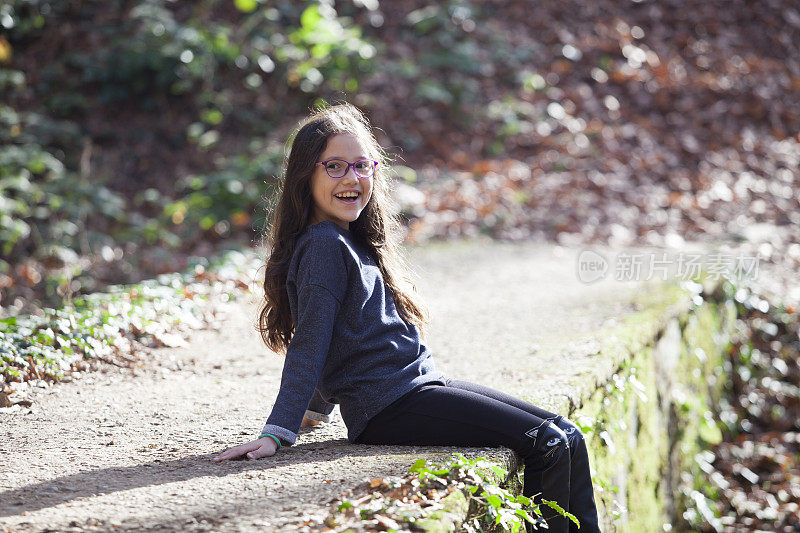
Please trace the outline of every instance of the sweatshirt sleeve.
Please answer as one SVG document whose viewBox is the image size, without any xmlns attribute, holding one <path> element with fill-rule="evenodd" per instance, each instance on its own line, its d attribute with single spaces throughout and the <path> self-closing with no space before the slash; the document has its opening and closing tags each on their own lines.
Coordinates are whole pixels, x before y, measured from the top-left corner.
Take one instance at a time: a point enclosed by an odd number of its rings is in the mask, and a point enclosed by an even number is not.
<svg viewBox="0 0 800 533">
<path fill-rule="evenodd" d="M 309 406 L 324 366 L 329 350 L 335 323 L 346 288 L 347 272 L 340 245 L 336 240 L 324 235 L 316 235 L 306 241 L 298 251 L 300 255 L 295 283 L 287 280 L 287 289 L 292 297 L 292 286 L 296 288 L 297 305 L 293 335 L 288 346 L 283 368 L 280 388 L 272 411 L 261 433 L 272 433 L 286 444 L 294 444 L 305 412 Z"/>
<path fill-rule="evenodd" d="M 314 394 L 304 415 L 308 419 L 321 422 L 330 422 L 332 419 L 331 414 L 335 406 L 335 405 L 324 400 L 319 391 L 315 389 Z"/>
</svg>

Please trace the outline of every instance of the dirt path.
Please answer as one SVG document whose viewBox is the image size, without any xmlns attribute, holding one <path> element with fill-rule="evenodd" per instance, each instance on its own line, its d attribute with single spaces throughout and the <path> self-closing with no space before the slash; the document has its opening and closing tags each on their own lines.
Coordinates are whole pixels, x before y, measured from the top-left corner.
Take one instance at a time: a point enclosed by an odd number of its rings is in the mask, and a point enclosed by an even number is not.
<svg viewBox="0 0 800 533">
<path fill-rule="evenodd" d="M 153 356 L 160 364 L 123 372 L 92 373 L 41 391 L 32 409 L 0 409 L 0 525 L 11 531 L 146 530 L 289 531 L 306 518 L 325 516 L 328 502 L 366 476 L 402 475 L 414 459 L 409 455 L 437 449 L 348 445 L 341 421 L 301 435 L 298 444 L 267 460 L 212 463 L 209 458 L 231 445 L 249 440 L 261 429 L 277 392 L 282 360 L 265 349 L 253 327 L 255 303 L 250 300 L 232 308 L 220 331 L 199 331 L 186 348 L 157 350 Z M 636 284 L 611 281 L 585 286 L 576 279 L 576 252 L 548 246 L 473 242 L 411 249 L 411 259 L 420 272 L 420 290 L 427 299 L 434 320 L 427 341 L 440 367 L 453 377 L 477 381 L 529 399 L 545 407 L 560 405 L 566 381 L 582 373 L 580 343 L 612 317 L 627 313 Z M 576 349 L 552 350 L 558 346 Z"/>
</svg>

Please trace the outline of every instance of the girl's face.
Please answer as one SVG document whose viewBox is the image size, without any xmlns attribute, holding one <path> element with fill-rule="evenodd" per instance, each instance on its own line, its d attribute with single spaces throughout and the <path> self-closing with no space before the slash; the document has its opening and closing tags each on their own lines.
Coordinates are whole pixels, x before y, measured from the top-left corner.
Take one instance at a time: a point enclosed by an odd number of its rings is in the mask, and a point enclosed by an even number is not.
<svg viewBox="0 0 800 533">
<path fill-rule="evenodd" d="M 311 189 L 314 205 L 311 225 L 328 219 L 343 228 L 349 230 L 349 223 L 356 220 L 371 197 L 373 177 L 367 178 L 359 178 L 351 166 L 342 178 L 331 178 L 327 173 L 323 165 L 316 165 L 311 180 Z M 316 162 L 322 162 L 331 159 L 341 159 L 351 163 L 363 159 L 372 159 L 367 149 L 351 134 L 344 133 L 335 135 L 329 138 L 325 149 Z M 340 199 L 335 195 L 353 191 L 359 193 L 355 201 L 351 198 Z"/>
</svg>

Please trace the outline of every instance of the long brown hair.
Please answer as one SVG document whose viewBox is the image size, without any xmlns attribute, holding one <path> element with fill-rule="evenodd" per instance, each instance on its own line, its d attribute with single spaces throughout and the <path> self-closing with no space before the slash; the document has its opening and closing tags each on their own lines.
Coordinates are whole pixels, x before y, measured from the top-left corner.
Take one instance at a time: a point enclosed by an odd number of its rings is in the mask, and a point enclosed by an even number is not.
<svg viewBox="0 0 800 533">
<path fill-rule="evenodd" d="M 271 249 L 264 275 L 264 298 L 259 313 L 258 328 L 266 345 L 275 352 L 285 353 L 294 330 L 286 288 L 287 273 L 298 236 L 307 228 L 313 214 L 313 200 L 310 183 L 316 162 L 332 136 L 344 133 L 354 135 L 370 153 L 368 155 L 379 162 L 373 180 L 371 197 L 357 219 L 348 226 L 352 237 L 366 248 L 381 271 L 385 285 L 391 295 L 402 318 L 419 328 L 420 334 L 424 336 L 424 325 L 429 322 L 428 312 L 417 296 L 411 273 L 399 246 L 400 222 L 398 211 L 390 196 L 391 186 L 387 173 L 389 157 L 376 140 L 366 117 L 352 104 L 340 104 L 317 110 L 301 122 L 293 140 L 285 166 L 284 178 L 272 216 L 267 236 L 267 242 Z"/>
</svg>

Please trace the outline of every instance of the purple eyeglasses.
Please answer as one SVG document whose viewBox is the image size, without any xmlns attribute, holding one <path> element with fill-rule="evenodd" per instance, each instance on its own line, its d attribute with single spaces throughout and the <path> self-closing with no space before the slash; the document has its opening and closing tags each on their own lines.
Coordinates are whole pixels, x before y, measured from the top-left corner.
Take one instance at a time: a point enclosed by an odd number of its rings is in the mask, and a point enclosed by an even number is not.
<svg viewBox="0 0 800 533">
<path fill-rule="evenodd" d="M 341 159 L 330 159 L 325 161 L 316 163 L 316 165 L 322 165 L 328 175 L 332 178 L 336 179 L 344 177 L 351 167 L 357 177 L 365 179 L 373 176 L 378 165 L 378 161 L 363 159 L 350 163 Z"/>
</svg>

